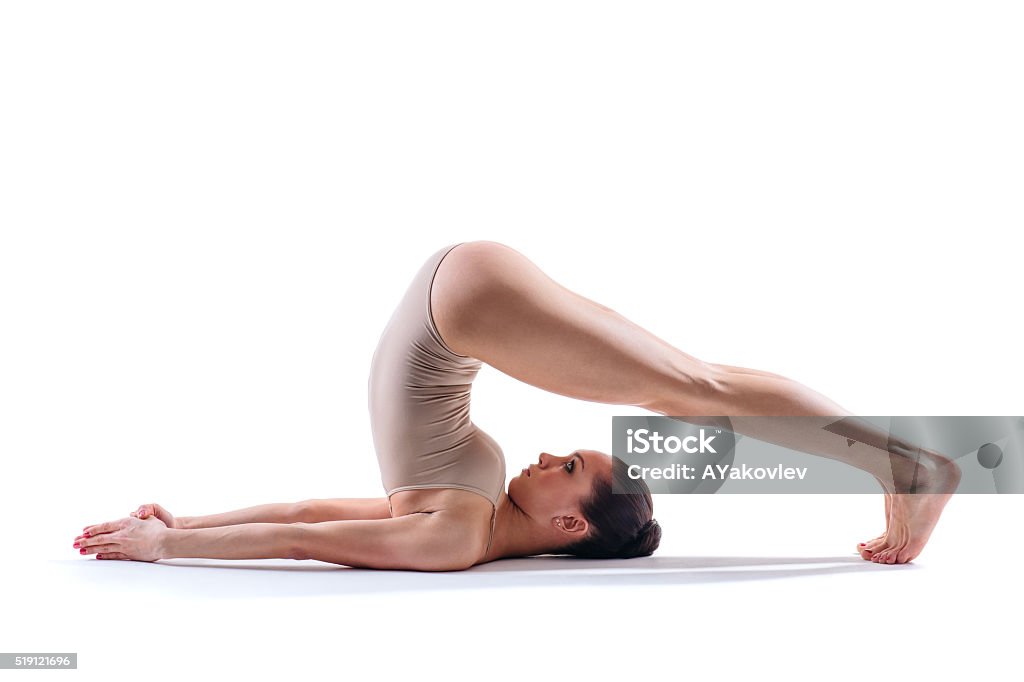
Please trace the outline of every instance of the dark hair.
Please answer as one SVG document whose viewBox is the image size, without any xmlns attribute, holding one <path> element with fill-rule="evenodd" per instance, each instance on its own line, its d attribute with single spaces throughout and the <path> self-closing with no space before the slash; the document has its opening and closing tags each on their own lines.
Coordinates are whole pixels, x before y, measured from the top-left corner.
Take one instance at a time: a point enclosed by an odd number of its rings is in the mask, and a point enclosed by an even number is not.
<svg viewBox="0 0 1024 682">
<path fill-rule="evenodd" d="M 646 482 L 641 479 L 633 479 L 628 476 L 626 462 L 613 456 L 611 481 L 600 476 L 595 479 L 590 496 L 581 505 L 582 514 L 589 523 L 590 529 L 586 537 L 562 549 L 563 553 L 585 558 L 630 558 L 650 555 L 659 547 L 662 533 L 660 525 L 653 517 L 653 499 Z M 613 493 L 613 488 L 622 492 Z"/>
</svg>

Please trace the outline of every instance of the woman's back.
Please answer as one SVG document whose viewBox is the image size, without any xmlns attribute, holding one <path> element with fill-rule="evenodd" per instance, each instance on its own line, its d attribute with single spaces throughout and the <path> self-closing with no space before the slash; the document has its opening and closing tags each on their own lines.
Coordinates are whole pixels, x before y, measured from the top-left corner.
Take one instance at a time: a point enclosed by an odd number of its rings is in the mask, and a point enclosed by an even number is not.
<svg viewBox="0 0 1024 682">
<path fill-rule="evenodd" d="M 482 364 L 478 359 L 454 353 L 439 335 L 431 313 L 430 295 L 435 273 L 443 258 L 459 244 L 451 244 L 435 252 L 418 271 L 385 327 L 373 356 L 368 383 L 368 402 L 372 433 L 384 487 L 394 516 L 444 510 L 474 516 L 478 508 L 488 509 L 492 532 L 497 508 L 505 486 L 505 459 L 499 444 L 470 420 L 471 385 Z M 475 497 L 483 498 L 490 505 L 482 505 Z"/>
</svg>

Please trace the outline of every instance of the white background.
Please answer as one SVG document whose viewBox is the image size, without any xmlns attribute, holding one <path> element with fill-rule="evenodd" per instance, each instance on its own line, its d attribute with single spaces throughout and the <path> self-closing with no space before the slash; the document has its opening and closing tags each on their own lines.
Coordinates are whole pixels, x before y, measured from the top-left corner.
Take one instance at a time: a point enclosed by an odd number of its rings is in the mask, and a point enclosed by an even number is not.
<svg viewBox="0 0 1024 682">
<path fill-rule="evenodd" d="M 610 306 L 697 358 L 785 373 L 862 415 L 1021 414 L 1020 251 L 1024 92 L 1020 87 L 1024 14 L 1017 3 L 797 2 L 5 3 L 0 11 L 0 515 L 3 525 L 0 651 L 78 652 L 82 679 L 210 677 L 233 670 L 252 675 L 472 679 L 505 674 L 534 679 L 589 675 L 604 679 L 778 675 L 793 679 L 980 675 L 983 680 L 1017 677 L 1021 496 L 956 496 L 921 556 L 908 566 L 879 566 L 859 560 L 852 548 L 883 530 L 882 496 L 657 496 L 665 541 L 651 559 L 568 565 L 539 559 L 499 562 L 454 575 L 360 571 L 311 562 L 105 562 L 79 557 L 71 542 L 85 524 L 122 517 L 142 502 L 159 502 L 178 515 L 205 514 L 268 502 L 382 495 L 365 404 L 370 355 L 393 308 L 424 258 L 449 242 L 488 238 L 513 246 L 566 286 Z M 485 366 L 474 389 L 473 418 L 505 448 L 510 477 L 540 453 L 609 447 L 611 415 L 639 412 L 546 394 Z"/>
</svg>

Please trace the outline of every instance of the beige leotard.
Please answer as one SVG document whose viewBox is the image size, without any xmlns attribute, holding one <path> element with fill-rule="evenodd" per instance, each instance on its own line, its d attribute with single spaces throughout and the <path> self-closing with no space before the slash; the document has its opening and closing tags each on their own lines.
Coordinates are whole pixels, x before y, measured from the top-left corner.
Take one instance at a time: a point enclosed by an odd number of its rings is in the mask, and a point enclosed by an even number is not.
<svg viewBox="0 0 1024 682">
<path fill-rule="evenodd" d="M 368 387 L 371 428 L 383 485 L 389 498 L 397 491 L 433 488 L 457 488 L 477 493 L 492 502 L 491 537 L 493 533 L 498 501 L 505 484 L 505 460 L 499 444 L 470 420 L 471 385 L 483 363 L 477 359 L 457 354 L 446 345 L 438 332 L 431 312 L 430 295 L 434 276 L 440 263 L 457 243 L 443 247 L 428 258 L 415 276 L 382 333 L 372 359 Z"/>
</svg>

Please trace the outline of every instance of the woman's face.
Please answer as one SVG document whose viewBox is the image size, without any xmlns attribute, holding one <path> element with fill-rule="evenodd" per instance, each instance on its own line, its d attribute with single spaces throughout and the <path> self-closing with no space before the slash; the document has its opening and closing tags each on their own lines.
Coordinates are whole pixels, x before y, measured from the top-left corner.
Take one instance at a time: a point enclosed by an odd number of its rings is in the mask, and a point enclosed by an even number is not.
<svg viewBox="0 0 1024 682">
<path fill-rule="evenodd" d="M 557 456 L 544 452 L 540 453 L 537 463 L 530 465 L 509 482 L 508 496 L 529 516 L 540 524 L 554 524 L 556 519 L 561 519 L 564 529 L 566 523 L 571 527 L 582 519 L 582 502 L 589 498 L 596 476 L 610 481 L 612 462 L 611 457 L 598 451 L 581 449 L 562 456 Z"/>
</svg>

